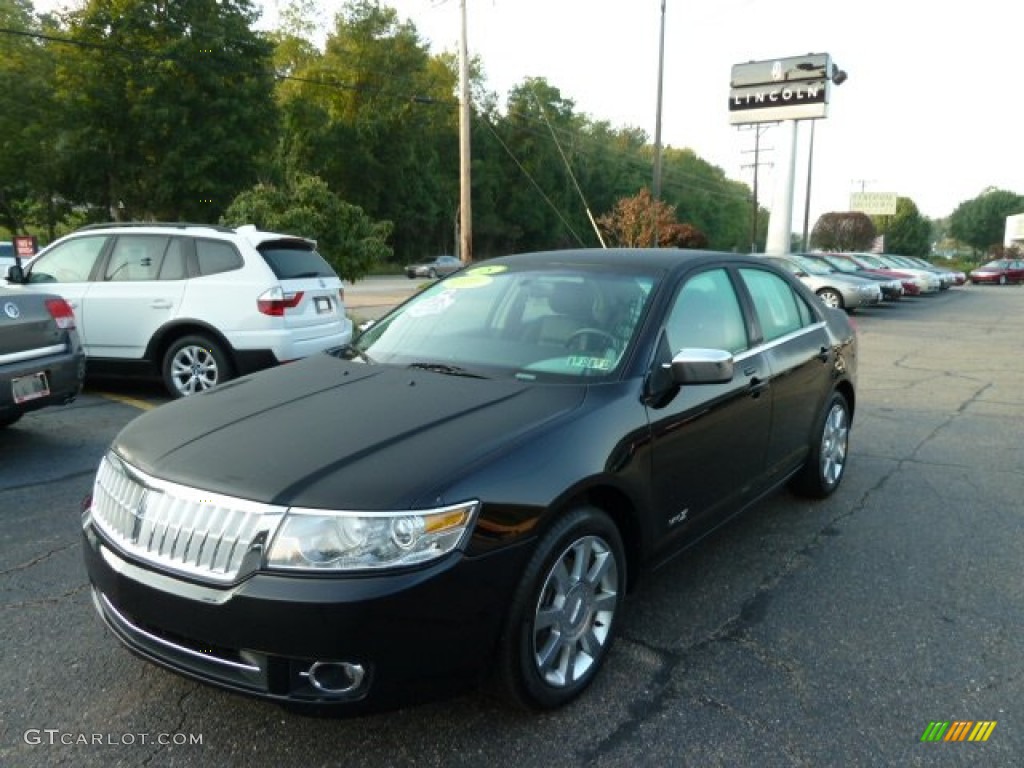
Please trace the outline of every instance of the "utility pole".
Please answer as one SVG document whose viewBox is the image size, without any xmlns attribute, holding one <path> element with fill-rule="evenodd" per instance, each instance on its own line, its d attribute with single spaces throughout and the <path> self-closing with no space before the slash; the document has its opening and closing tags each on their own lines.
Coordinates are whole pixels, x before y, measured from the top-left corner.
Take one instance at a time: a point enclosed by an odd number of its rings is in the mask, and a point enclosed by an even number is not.
<svg viewBox="0 0 1024 768">
<path fill-rule="evenodd" d="M 741 127 L 741 130 L 750 129 L 755 130 L 755 145 L 753 150 L 744 150 L 744 154 L 753 151 L 755 161 L 751 164 L 743 164 L 741 168 L 753 168 L 753 192 L 751 216 L 751 253 L 757 253 L 757 227 L 759 203 L 759 166 L 764 165 L 771 167 L 772 163 L 761 163 L 759 157 L 761 150 L 760 139 L 763 134 L 772 124 L 754 124 L 747 127 Z M 768 147 L 763 151 L 772 151 L 773 147 Z"/>
<path fill-rule="evenodd" d="M 460 216 L 459 239 L 459 258 L 465 265 L 473 261 L 472 243 L 471 178 L 471 113 L 467 33 L 466 0 L 460 0 L 461 27 L 459 57 L 460 109 L 459 131 L 460 139 Z"/>
</svg>

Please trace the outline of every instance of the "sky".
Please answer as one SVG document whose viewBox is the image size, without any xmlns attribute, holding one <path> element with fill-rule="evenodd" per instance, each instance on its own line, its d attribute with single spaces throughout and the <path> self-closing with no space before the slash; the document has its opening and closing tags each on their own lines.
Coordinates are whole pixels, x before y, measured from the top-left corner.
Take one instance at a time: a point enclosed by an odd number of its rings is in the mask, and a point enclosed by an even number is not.
<svg viewBox="0 0 1024 768">
<path fill-rule="evenodd" d="M 833 90 L 828 116 L 815 124 L 810 201 L 810 227 L 823 212 L 847 210 L 851 191 L 888 192 L 911 198 L 924 216 L 946 217 L 960 204 L 992 186 L 1024 194 L 1024 3 L 1009 0 L 927 3 L 916 0 L 864 0 L 848 4 L 805 0 L 666 0 L 662 125 L 662 145 L 691 149 L 732 178 L 752 185 L 753 131 L 728 125 L 728 96 L 733 64 L 825 52 L 850 78 Z M 466 0 L 468 52 L 481 60 L 489 89 L 502 97 L 528 77 L 542 77 L 575 103 L 576 111 L 619 127 L 641 127 L 653 143 L 657 108 L 658 46 L 662 0 Z M 460 24 L 460 0 L 381 0 L 413 24 L 435 52 L 458 50 Z M 760 162 L 779 166 L 760 166 L 760 203 L 771 208 L 786 153 L 785 129 L 775 126 L 762 133 Z M 792 231 L 801 232 L 805 209 L 810 123 L 798 127 Z M 318 0 L 324 19 L 332 19 L 342 0 Z M 269 19 L 275 0 L 267 0 Z"/>
</svg>

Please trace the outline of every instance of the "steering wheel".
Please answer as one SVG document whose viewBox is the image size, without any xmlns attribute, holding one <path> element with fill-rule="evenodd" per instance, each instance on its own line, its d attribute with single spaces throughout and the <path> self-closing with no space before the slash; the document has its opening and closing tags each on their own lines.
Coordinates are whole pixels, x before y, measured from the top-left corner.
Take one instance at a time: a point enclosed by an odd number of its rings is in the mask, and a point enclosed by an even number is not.
<svg viewBox="0 0 1024 768">
<path fill-rule="evenodd" d="M 571 334 L 564 344 L 568 348 L 572 348 L 574 343 L 578 338 L 593 337 L 601 338 L 606 341 L 608 346 L 618 347 L 618 340 L 613 334 L 598 328 L 588 327 L 584 327 Z"/>
</svg>

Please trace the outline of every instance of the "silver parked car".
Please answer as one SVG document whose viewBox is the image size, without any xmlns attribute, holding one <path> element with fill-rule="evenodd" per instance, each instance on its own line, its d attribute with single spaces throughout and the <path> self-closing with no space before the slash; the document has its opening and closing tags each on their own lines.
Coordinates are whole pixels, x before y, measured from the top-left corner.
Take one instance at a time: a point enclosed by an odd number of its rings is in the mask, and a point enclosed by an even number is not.
<svg viewBox="0 0 1024 768">
<path fill-rule="evenodd" d="M 879 284 L 875 281 L 851 275 L 841 274 L 813 259 L 793 254 L 785 256 L 768 256 L 764 257 L 799 279 L 813 291 L 828 306 L 849 311 L 862 307 L 876 305 L 882 301 L 882 294 Z"/>
</svg>

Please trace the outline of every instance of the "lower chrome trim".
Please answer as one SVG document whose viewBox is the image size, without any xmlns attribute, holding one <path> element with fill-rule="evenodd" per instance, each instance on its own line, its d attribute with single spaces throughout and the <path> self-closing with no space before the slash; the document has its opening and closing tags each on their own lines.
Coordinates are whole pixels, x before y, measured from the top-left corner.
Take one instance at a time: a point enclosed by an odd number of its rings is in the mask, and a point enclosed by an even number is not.
<svg viewBox="0 0 1024 768">
<path fill-rule="evenodd" d="M 106 596 L 94 588 L 92 594 L 95 607 L 109 627 L 127 646 L 169 666 L 191 674 L 214 679 L 263 691 L 267 691 L 268 685 L 266 664 L 261 664 L 254 653 L 252 661 L 237 661 L 194 649 L 160 636 L 138 626 L 118 611 Z"/>
</svg>

